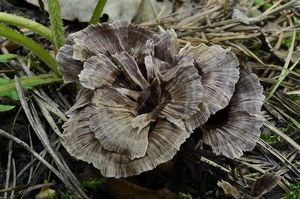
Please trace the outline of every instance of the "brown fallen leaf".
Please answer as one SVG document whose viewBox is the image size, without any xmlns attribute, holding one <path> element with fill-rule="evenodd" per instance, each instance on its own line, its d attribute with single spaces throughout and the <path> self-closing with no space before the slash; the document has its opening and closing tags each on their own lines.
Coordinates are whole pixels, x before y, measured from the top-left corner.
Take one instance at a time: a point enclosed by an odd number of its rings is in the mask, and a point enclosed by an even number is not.
<svg viewBox="0 0 300 199">
<path fill-rule="evenodd" d="M 132 183 L 125 180 L 119 179 L 109 178 L 106 183 L 101 186 L 102 190 L 109 193 L 109 195 L 115 199 L 162 199 L 160 198 L 169 199 L 175 199 L 179 198 L 179 196 L 165 188 L 158 190 L 151 190 Z"/>
<path fill-rule="evenodd" d="M 278 183 L 281 179 L 281 177 L 275 173 L 272 173 L 266 172 L 262 177 L 257 179 L 253 186 L 251 193 L 251 196 L 255 198 L 259 198 L 266 193 L 272 190 Z"/>
<path fill-rule="evenodd" d="M 241 197 L 241 196 L 238 190 L 228 182 L 223 180 L 219 181 L 218 181 L 217 185 L 223 189 L 225 195 L 228 197 L 237 199 Z"/>
</svg>

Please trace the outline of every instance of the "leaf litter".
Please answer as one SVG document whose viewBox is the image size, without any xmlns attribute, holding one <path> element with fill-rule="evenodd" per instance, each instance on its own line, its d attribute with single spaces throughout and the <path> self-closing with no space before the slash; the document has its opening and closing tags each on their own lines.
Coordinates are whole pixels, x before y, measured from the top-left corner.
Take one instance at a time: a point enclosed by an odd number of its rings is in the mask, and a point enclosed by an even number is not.
<svg viewBox="0 0 300 199">
<path fill-rule="evenodd" d="M 259 1 L 232 1 L 228 0 L 182 1 L 174 0 L 172 6 L 171 12 L 167 9 L 159 11 L 153 11 L 155 18 L 133 19 L 133 22 L 139 21 L 141 25 L 156 31 L 161 27 L 165 29 L 173 28 L 178 36 L 178 40 L 182 46 L 189 42 L 194 46 L 204 43 L 208 45 L 217 44 L 225 48 L 229 47 L 236 53 L 243 68 L 251 69 L 259 78 L 264 87 L 266 99 L 263 108 L 265 121 L 261 138 L 254 150 L 237 159 L 231 160 L 223 156 L 217 156 L 204 144 L 200 142 L 198 136 L 192 136 L 182 147 L 173 160 L 162 165 L 156 169 L 136 177 L 127 178 L 126 184 L 118 181 L 105 185 L 111 188 L 106 189 L 100 185 L 98 189 L 88 189 L 89 193 L 96 190 L 95 196 L 109 195 L 114 199 L 115 188 L 125 194 L 122 190 L 128 188 L 134 196 L 145 194 L 158 198 L 153 191 L 146 190 L 141 192 L 138 188 L 131 188 L 133 184 L 152 190 L 158 190 L 166 188 L 174 193 L 194 197 L 221 198 L 225 197 L 223 189 L 217 186 L 218 182 L 226 182 L 239 191 L 243 198 L 248 198 L 254 193 L 266 193 L 261 197 L 268 198 L 280 198 L 287 192 L 295 191 L 300 179 L 299 154 L 299 145 L 300 141 L 299 130 L 300 117 L 299 112 L 299 80 L 300 74 L 299 63 L 299 42 L 298 37 L 300 30 L 298 21 L 300 17 L 300 2 L 295 0 L 287 1 L 282 0 L 276 1 L 263 0 Z M 76 87 L 71 85 L 60 88 L 54 85 L 35 90 L 29 91 L 28 98 L 22 95 L 21 104 L 16 104 L 25 110 L 26 114 L 19 114 L 13 129 L 12 123 L 16 111 L 0 113 L 1 138 L 0 142 L 1 146 L 8 146 L 8 139 L 16 143 L 11 148 L 11 158 L 5 147 L 1 148 L 1 168 L 7 168 L 0 171 L 1 184 L 8 180 L 7 186 L 2 190 L 9 196 L 14 189 L 15 194 L 28 196 L 39 192 L 29 188 L 43 183 L 46 178 L 55 179 L 55 188 L 50 187 L 63 195 L 63 189 L 59 187 L 60 181 L 79 197 L 88 197 L 81 191 L 80 184 L 76 178 L 82 179 L 95 177 L 95 171 L 84 163 L 71 160 L 60 146 L 58 139 L 61 132 L 60 126 L 67 119 L 63 113 L 70 108 Z M 269 171 L 282 178 L 271 181 L 272 190 L 268 187 L 264 190 L 256 190 L 254 182 L 264 177 Z M 26 161 L 22 163 L 17 158 L 17 153 L 21 150 L 18 144 L 28 150 Z M 14 72 L 5 73 L 12 80 L 15 75 L 24 77 L 23 69 L 20 65 Z M 1 46 L 2 53 L 11 46 L 2 41 Z M 15 66 L 9 62 L 0 66 L 0 70 Z M 31 126 L 24 127 L 21 120 L 27 120 L 26 116 Z M 27 64 L 34 64 L 34 57 L 27 60 L 23 57 Z M 35 136 L 28 141 L 32 130 L 36 132 L 39 138 Z M 41 172 L 50 171 L 49 175 L 40 176 Z M 20 85 L 17 89 L 19 94 L 23 92 Z M 271 136 L 276 136 L 275 140 L 270 140 Z M 16 59 L 17 64 L 22 65 L 20 61 Z M 84 175 L 79 171 L 85 169 Z M 6 179 L 11 174 L 12 179 Z M 22 186 L 28 183 L 30 187 Z M 66 28 L 71 27 L 67 22 Z M 10 50 L 7 52 L 18 54 Z M 7 176 L 5 171 L 10 171 Z M 7 133 L 14 131 L 14 134 Z"/>
</svg>

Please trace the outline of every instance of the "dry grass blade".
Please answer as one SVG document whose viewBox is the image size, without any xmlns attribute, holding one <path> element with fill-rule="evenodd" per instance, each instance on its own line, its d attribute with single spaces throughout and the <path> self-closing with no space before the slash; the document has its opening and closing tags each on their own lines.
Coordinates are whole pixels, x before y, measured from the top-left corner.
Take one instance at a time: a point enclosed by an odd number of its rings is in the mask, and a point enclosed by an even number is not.
<svg viewBox="0 0 300 199">
<path fill-rule="evenodd" d="M 44 104 L 45 104 L 42 100 L 37 97 L 35 97 L 35 99 L 39 106 L 41 111 L 43 114 L 45 118 L 48 122 L 54 132 L 60 137 L 62 137 L 62 134 L 59 129 L 57 125 L 56 124 L 56 123 L 47 109 Z"/>
<path fill-rule="evenodd" d="M 293 0 L 285 4 L 281 5 L 279 4 L 284 1 L 283 0 L 279 0 L 272 6 L 263 13 L 257 17 L 251 18 L 249 22 L 252 23 L 256 23 L 265 19 L 270 16 L 275 14 L 283 10 L 291 8 L 294 6 L 299 5 L 299 0 Z"/>
<path fill-rule="evenodd" d="M 217 168 L 227 173 L 229 173 L 232 171 L 220 165 L 215 162 L 204 157 L 202 157 L 201 156 L 200 161 L 205 162 L 205 163 Z"/>
<path fill-rule="evenodd" d="M 295 142 L 295 141 L 285 134 L 270 123 L 270 122 L 267 121 L 263 124 L 273 132 L 281 137 L 287 142 L 290 144 L 296 149 L 300 152 L 300 145 Z"/>
<path fill-rule="evenodd" d="M 193 195 L 197 198 L 203 198 L 201 194 L 209 198 L 225 198 L 216 182 L 224 180 L 235 186 L 243 198 L 251 198 L 251 188 L 255 181 L 267 172 L 274 172 L 282 178 L 277 187 L 267 195 L 260 198 L 276 198 L 277 193 L 281 194 L 291 191 L 287 184 L 298 184 L 300 179 L 300 145 L 299 141 L 300 123 L 300 97 L 300 70 L 299 66 L 300 58 L 300 0 L 265 0 L 253 1 L 211 0 L 201 1 L 197 0 L 167 1 L 168 5 L 158 13 L 156 7 L 160 2 L 143 0 L 153 7 L 155 17 L 150 20 L 138 21 L 138 14 L 132 22 L 157 32 L 172 28 L 177 33 L 179 48 L 189 43 L 194 46 L 204 44 L 211 46 L 216 44 L 226 48 L 231 48 L 238 58 L 242 69 L 247 68 L 257 75 L 266 92 L 266 97 L 263 109 L 265 120 L 261 138 L 252 152 L 246 153 L 238 159 L 230 160 L 224 157 L 214 155 L 205 145 L 194 147 L 199 136 L 195 132 L 191 138 L 185 141 L 186 145 L 182 146 L 180 153 L 165 166 L 157 169 L 150 174 L 146 173 L 129 179 L 137 183 L 151 186 L 153 182 L 163 186 L 167 184 L 182 188 L 182 192 Z M 87 198 L 79 187 L 77 176 L 81 181 L 90 176 L 95 177 L 95 171 L 89 167 L 82 170 L 85 163 L 69 165 L 65 158 L 66 153 L 60 153 L 60 146 L 67 134 L 62 134 L 61 124 L 69 120 L 64 112 L 70 108 L 73 101 L 75 86 L 64 86 L 58 89 L 57 85 L 30 90 L 30 98 L 25 98 L 22 89 L 17 85 L 21 94 L 21 101 L 22 105 L 19 112 L 23 113 L 22 106 L 26 114 L 20 114 L 15 121 L 16 125 L 10 126 L 10 114 L 17 110 L 2 114 L 6 122 L 0 122 L 0 136 L 7 137 L 0 144 L 5 143 L 0 152 L 4 149 L 3 162 L 0 158 L 0 168 L 7 170 L 0 173 L 0 181 L 2 186 L 0 190 L 0 199 L 7 199 L 15 197 L 28 198 L 34 197 L 34 190 L 45 186 L 41 181 L 41 172 L 45 178 L 59 180 L 55 183 L 59 189 L 63 185 L 78 197 Z M 21 77 L 25 74 L 30 77 L 46 72 L 36 62 L 37 57 L 17 49 L 11 42 L 0 40 L 0 48 L 3 54 L 16 53 L 17 58 L 4 65 L 0 63 L 0 71 L 10 78 L 15 75 Z M 32 32 L 20 30 L 34 39 L 38 39 L 39 43 L 52 53 L 51 46 L 39 37 L 33 37 Z M 107 194 L 105 188 L 101 187 L 97 191 L 101 196 L 94 196 L 95 192 L 89 192 L 89 197 L 98 198 Z M 72 32 L 75 22 L 70 23 L 65 21 L 63 25 L 67 33 Z M 26 148 L 25 154 L 26 162 L 23 161 L 24 156 L 19 156 L 20 148 L 15 142 Z M 112 196 L 118 195 L 121 190 L 113 186 Z M 29 135 L 32 128 L 38 137 Z M 73 148 L 82 150 L 77 143 Z M 235 15 L 236 10 L 240 11 L 240 15 Z M 34 152 L 37 146 L 40 153 Z M 26 6 L 24 10 L 32 10 Z M 127 192 L 132 193 L 131 187 Z M 172 178 L 168 179 L 171 174 Z"/>
<path fill-rule="evenodd" d="M 78 195 L 78 197 L 83 198 L 88 198 L 81 188 L 78 181 L 72 176 L 71 176 L 69 172 L 63 164 L 51 146 L 47 135 L 43 127 L 36 111 L 33 104 L 31 102 L 31 106 L 26 102 L 24 94 L 22 88 L 21 89 L 17 76 L 15 79 L 16 85 L 16 89 L 19 96 L 20 100 L 21 103 L 25 113 L 29 121 L 29 122 L 45 148 L 52 157 L 60 170 L 62 174 L 61 178 L 60 178 L 65 185 L 72 191 Z"/>
<path fill-rule="evenodd" d="M 7 165 L 6 174 L 5 187 L 3 188 L 8 188 L 10 180 L 11 167 L 12 157 L 12 142 L 10 139 L 9 143 L 8 148 L 9 146 L 8 150 L 9 149 L 8 154 L 8 158 Z M 4 193 L 4 199 L 8 198 L 7 197 L 7 193 Z"/>
<path fill-rule="evenodd" d="M 17 192 L 24 191 L 26 189 L 33 190 L 41 188 L 47 186 L 53 186 L 56 184 L 54 183 L 48 183 L 46 184 L 42 184 L 30 185 L 32 184 L 20 185 L 16 186 L 7 188 L 5 189 L 1 189 L 0 192 L 1 193 L 16 191 Z"/>
<path fill-rule="evenodd" d="M 289 168 L 293 173 L 299 177 L 300 177 L 300 172 L 296 166 L 294 165 L 279 152 L 276 150 L 271 146 L 263 140 L 261 138 L 258 143 L 259 147 L 260 146 L 269 152 L 277 158 Z"/>
<path fill-rule="evenodd" d="M 12 163 L 13 173 L 13 179 L 12 186 L 16 186 L 16 168 L 15 161 L 16 160 L 12 159 Z M 13 199 L 15 194 L 15 193 L 14 189 L 11 193 L 10 198 L 11 199 Z"/>
<path fill-rule="evenodd" d="M 59 105 L 57 104 L 51 99 L 41 90 L 33 90 L 33 91 L 35 95 L 35 99 L 38 100 L 37 98 L 39 98 L 39 100 L 46 109 L 54 114 L 64 121 L 67 121 L 67 119 L 64 113 L 60 110 L 58 109 Z"/>
<path fill-rule="evenodd" d="M 300 95 L 300 90 L 293 90 L 295 91 L 290 91 L 286 93 L 289 95 Z"/>
<path fill-rule="evenodd" d="M 286 77 L 289 73 L 289 71 L 292 71 L 297 64 L 298 64 L 300 60 L 300 56 L 297 60 L 288 70 L 288 66 L 289 66 L 291 60 L 293 51 L 295 44 L 296 35 L 296 31 L 294 29 L 291 46 L 290 46 L 288 55 L 285 62 L 284 67 L 285 70 L 282 70 L 282 71 L 277 82 L 270 92 L 268 96 L 265 101 L 267 101 L 273 96 L 277 89 L 280 85 L 281 83 Z"/>
<path fill-rule="evenodd" d="M 26 143 L 19 139 L 0 129 L 0 135 L 5 137 L 11 140 L 25 149 L 29 152 L 37 159 L 42 163 L 50 170 L 61 180 L 63 181 L 64 178 L 63 177 L 58 171 L 43 158 L 37 153 L 29 146 Z"/>
</svg>

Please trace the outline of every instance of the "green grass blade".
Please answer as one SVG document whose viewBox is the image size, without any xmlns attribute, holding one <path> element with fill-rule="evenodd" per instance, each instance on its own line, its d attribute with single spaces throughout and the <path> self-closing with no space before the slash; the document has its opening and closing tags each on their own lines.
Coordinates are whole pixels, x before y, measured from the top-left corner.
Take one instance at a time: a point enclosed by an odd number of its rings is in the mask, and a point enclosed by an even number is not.
<svg viewBox="0 0 300 199">
<path fill-rule="evenodd" d="M 17 43 L 30 50 L 34 53 L 51 69 L 57 76 L 61 77 L 61 74 L 58 69 L 56 60 L 52 57 L 49 54 L 45 49 L 32 40 L 17 32 L 5 26 L 0 24 L 0 36 L 6 37 L 7 38 Z"/>
<path fill-rule="evenodd" d="M 274 94 L 283 81 L 292 69 L 298 64 L 299 60 L 299 57 L 296 63 L 289 69 L 288 67 L 290 63 L 292 56 L 293 51 L 295 44 L 296 36 L 296 32 L 294 28 L 294 31 L 290 48 L 289 49 L 288 55 L 286 59 L 286 61 L 284 65 L 284 70 L 282 70 L 280 75 L 276 83 L 273 87 L 269 94 L 265 100 L 266 101 L 268 101 Z"/>
<path fill-rule="evenodd" d="M 24 88 L 29 89 L 34 87 L 37 86 L 45 85 L 53 83 L 61 83 L 62 81 L 62 79 L 52 75 L 40 75 L 38 76 L 26 77 L 19 79 L 22 88 Z M 15 89 L 15 80 L 7 79 L 0 79 L 0 96 L 3 96 L 8 97 L 15 100 L 18 100 L 18 96 Z"/>
<path fill-rule="evenodd" d="M 93 14 L 89 22 L 89 25 L 94 25 L 98 23 L 103 9 L 106 3 L 106 0 L 98 0 L 98 2 L 93 12 Z"/>
<path fill-rule="evenodd" d="M 52 41 L 52 37 L 51 30 L 41 24 L 29 19 L 19 16 L 2 12 L 0 12 L 0 22 L 1 22 L 17 26 L 26 28 L 38 34 L 39 34 L 45 38 L 50 41 Z"/>
<path fill-rule="evenodd" d="M 61 15 L 59 1 L 57 0 L 48 0 L 49 15 L 50 19 L 52 35 L 53 35 L 53 39 L 56 51 L 57 53 L 59 49 L 59 48 L 64 45 L 64 33 Z"/>
<path fill-rule="evenodd" d="M 15 106 L 10 105 L 6 105 L 0 104 L 0 112 L 5 112 L 13 109 Z"/>
<path fill-rule="evenodd" d="M 12 59 L 16 58 L 17 56 L 14 54 L 3 54 L 1 55 L 0 56 L 0 63 L 4 63 L 8 62 Z"/>
</svg>

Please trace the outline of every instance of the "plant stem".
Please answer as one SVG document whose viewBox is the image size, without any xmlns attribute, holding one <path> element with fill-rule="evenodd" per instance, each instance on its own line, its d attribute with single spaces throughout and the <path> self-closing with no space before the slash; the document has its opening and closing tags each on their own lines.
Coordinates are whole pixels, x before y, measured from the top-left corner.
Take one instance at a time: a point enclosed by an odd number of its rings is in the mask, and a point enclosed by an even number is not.
<svg viewBox="0 0 300 199">
<path fill-rule="evenodd" d="M 64 33 L 62 21 L 61 16 L 59 1 L 57 0 L 48 0 L 49 18 L 50 18 L 51 28 L 54 43 L 56 52 L 57 53 L 60 47 L 64 45 Z"/>
<path fill-rule="evenodd" d="M 62 82 L 62 79 L 58 77 L 51 75 L 41 75 L 37 76 L 28 77 L 20 78 L 19 80 L 22 88 L 30 88 L 35 86 L 39 86 L 47 84 L 54 83 Z M 15 81 L 12 80 L 11 83 L 7 84 L 3 85 L 5 86 L 0 86 L 0 93 L 7 93 L 13 90 L 15 90 Z"/>
<path fill-rule="evenodd" d="M 94 25 L 98 23 L 103 9 L 106 3 L 106 0 L 98 0 L 98 2 L 93 12 L 93 14 L 89 22 L 89 25 Z"/>
<path fill-rule="evenodd" d="M 283 68 L 286 70 L 282 70 L 280 75 L 276 83 L 273 87 L 268 96 L 265 100 L 266 101 L 268 101 L 274 94 L 279 86 L 289 73 L 289 71 L 293 70 L 294 67 L 298 64 L 300 57 L 297 60 L 291 67 L 290 70 L 288 67 L 290 63 L 292 56 L 293 51 L 295 46 L 296 34 L 295 28 L 293 34 L 291 46 L 290 46 L 287 58 Z"/>
<path fill-rule="evenodd" d="M 59 77 L 61 77 L 61 74 L 58 69 L 56 60 L 52 57 L 49 54 L 43 47 L 37 44 L 37 43 L 21 34 L 5 26 L 0 24 L 0 36 L 1 36 L 5 37 L 27 48 L 33 52 L 44 62 L 45 62 L 48 67 Z"/>
<path fill-rule="evenodd" d="M 47 40 L 52 41 L 52 39 L 51 30 L 41 24 L 29 19 L 19 16 L 2 12 L 0 12 L 0 20 L 1 22 L 9 24 L 26 28 L 34 32 L 39 34 L 47 39 Z"/>
</svg>

